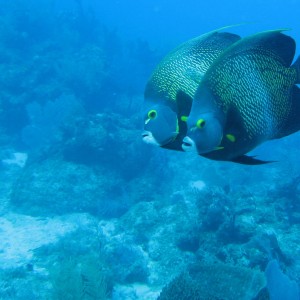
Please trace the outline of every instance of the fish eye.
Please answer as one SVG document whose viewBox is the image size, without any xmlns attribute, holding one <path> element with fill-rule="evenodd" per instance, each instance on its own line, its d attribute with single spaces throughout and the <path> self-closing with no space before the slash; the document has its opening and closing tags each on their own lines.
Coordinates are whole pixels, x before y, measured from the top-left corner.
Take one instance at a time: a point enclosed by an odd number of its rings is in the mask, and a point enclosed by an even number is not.
<svg viewBox="0 0 300 300">
<path fill-rule="evenodd" d="M 148 113 L 148 118 L 151 119 L 155 119 L 157 116 L 157 111 L 155 110 L 150 110 Z"/>
<path fill-rule="evenodd" d="M 206 123 L 204 119 L 199 119 L 196 124 L 197 128 L 202 129 L 204 128 Z"/>
</svg>

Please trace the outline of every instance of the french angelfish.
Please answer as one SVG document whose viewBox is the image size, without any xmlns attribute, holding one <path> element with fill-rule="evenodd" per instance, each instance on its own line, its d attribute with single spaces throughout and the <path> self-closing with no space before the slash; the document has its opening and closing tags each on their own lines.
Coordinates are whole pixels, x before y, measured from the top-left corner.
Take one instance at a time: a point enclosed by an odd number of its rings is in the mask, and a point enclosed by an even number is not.
<svg viewBox="0 0 300 300">
<path fill-rule="evenodd" d="M 154 71 L 146 86 L 144 96 L 144 131 L 141 136 L 146 143 L 155 144 L 165 148 L 182 151 L 181 144 L 187 130 L 186 119 L 190 112 L 193 97 L 200 82 L 203 76 L 209 67 L 223 51 L 235 42 L 241 38 L 237 35 L 216 30 L 187 41 L 168 54 L 159 64 Z"/>
<path fill-rule="evenodd" d="M 242 39 L 231 46 L 214 62 L 203 78 L 196 92 L 188 122 L 188 129 L 187 136 L 183 140 L 183 150 L 188 151 L 195 150 L 199 154 L 208 158 L 218 160 L 232 161 L 244 164 L 262 164 L 267 162 L 245 155 L 245 154 L 267 140 L 276 139 L 292 134 L 300 129 L 300 90 L 296 84 L 300 83 L 300 58 L 291 66 L 295 53 L 295 41 L 290 37 L 282 33 L 283 29 L 259 33 Z"/>
</svg>

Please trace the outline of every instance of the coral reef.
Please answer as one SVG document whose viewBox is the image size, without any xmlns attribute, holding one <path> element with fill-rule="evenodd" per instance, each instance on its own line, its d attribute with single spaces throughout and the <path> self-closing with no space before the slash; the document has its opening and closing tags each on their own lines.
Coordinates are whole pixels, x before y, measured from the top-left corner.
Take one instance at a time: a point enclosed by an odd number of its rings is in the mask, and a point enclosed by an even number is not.
<svg viewBox="0 0 300 300">
<path fill-rule="evenodd" d="M 49 213 L 60 214 L 72 212 L 88 212 L 94 215 L 106 217 L 116 217 L 121 215 L 129 209 L 131 205 L 140 201 L 150 201 L 163 191 L 163 186 L 157 175 L 162 169 L 154 167 L 155 159 L 150 148 L 136 140 L 137 131 L 129 120 L 125 119 L 121 120 L 118 115 L 107 115 L 97 115 L 89 120 L 78 119 L 77 124 L 70 128 L 70 124 L 63 127 L 62 133 L 64 144 L 58 135 L 56 143 L 49 141 L 49 135 L 45 136 L 49 143 L 45 143 L 37 155 L 33 156 L 21 172 L 12 190 L 11 201 L 16 210 L 29 213 L 35 215 L 40 213 L 45 215 Z M 56 130 L 50 125 L 40 126 L 38 128 L 42 134 Z M 33 141 L 34 137 L 31 133 L 29 142 L 37 147 L 37 143 L 44 142 L 40 137 Z M 140 168 L 143 163 L 144 168 Z"/>
<path fill-rule="evenodd" d="M 256 167 L 251 167 L 211 161 L 185 153 L 169 151 L 143 144 L 141 140 L 143 87 L 162 51 L 153 51 L 147 41 L 123 39 L 116 31 L 106 28 L 93 14 L 89 14 L 84 1 L 70 1 L 71 8 L 58 7 L 59 1 L 25 1 L 17 0 L 5 3 L 0 8 L 0 130 L 0 177 L 1 181 L 0 202 L 0 299 L 126 299 L 131 300 L 150 299 L 269 299 L 266 278 L 278 274 L 278 270 L 298 285 L 300 281 L 300 257 L 299 234 L 300 229 L 299 146 L 299 133 L 281 141 L 279 145 L 266 145 L 257 151 L 282 157 L 282 162 Z M 279 267 L 273 268 L 267 277 L 264 272 L 271 260 L 276 260 Z"/>
</svg>

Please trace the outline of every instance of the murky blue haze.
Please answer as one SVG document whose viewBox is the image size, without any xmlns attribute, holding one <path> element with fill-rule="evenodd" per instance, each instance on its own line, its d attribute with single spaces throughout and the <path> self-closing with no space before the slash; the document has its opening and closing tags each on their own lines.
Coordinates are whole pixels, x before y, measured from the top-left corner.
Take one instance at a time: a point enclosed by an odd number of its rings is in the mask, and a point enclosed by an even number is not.
<svg viewBox="0 0 300 300">
<path fill-rule="evenodd" d="M 269 29 L 290 28 L 286 33 L 294 38 L 297 44 L 296 59 L 300 53 L 299 1 L 226 1 L 166 0 L 144 1 L 48 0 L 8 1 L 0 0 L 0 285 L 0 299 L 183 299 L 253 299 L 290 300 L 299 299 L 300 269 L 300 165 L 299 161 L 300 133 L 266 143 L 253 150 L 251 154 L 274 163 L 258 166 L 249 166 L 209 160 L 202 157 L 164 149 L 143 143 L 141 137 L 143 125 L 142 109 L 144 88 L 151 73 L 166 53 L 181 43 L 206 32 L 229 25 L 243 24 L 226 30 L 244 36 Z"/>
</svg>

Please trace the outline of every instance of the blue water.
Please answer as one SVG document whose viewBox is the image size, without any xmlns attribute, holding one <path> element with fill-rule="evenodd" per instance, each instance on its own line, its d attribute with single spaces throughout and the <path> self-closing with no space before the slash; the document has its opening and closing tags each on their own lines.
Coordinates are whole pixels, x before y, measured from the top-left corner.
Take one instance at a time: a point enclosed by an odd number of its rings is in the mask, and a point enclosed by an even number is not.
<svg viewBox="0 0 300 300">
<path fill-rule="evenodd" d="M 300 43 L 299 2 L 291 0 L 283 1 L 176 1 L 166 0 L 144 1 L 48 0 L 0 1 L 0 299 L 227 299 L 253 299 L 290 300 L 299 299 L 300 267 L 300 193 L 299 132 L 285 138 L 265 143 L 250 153 L 260 158 L 277 162 L 260 166 L 247 166 L 209 160 L 202 157 L 146 145 L 141 139 L 143 123 L 142 109 L 144 88 L 151 73 L 166 53 L 181 43 L 206 32 L 229 25 L 242 24 L 227 30 L 244 36 L 269 29 L 290 28 L 286 33 Z M 296 58 L 300 53 L 298 45 Z"/>
</svg>

